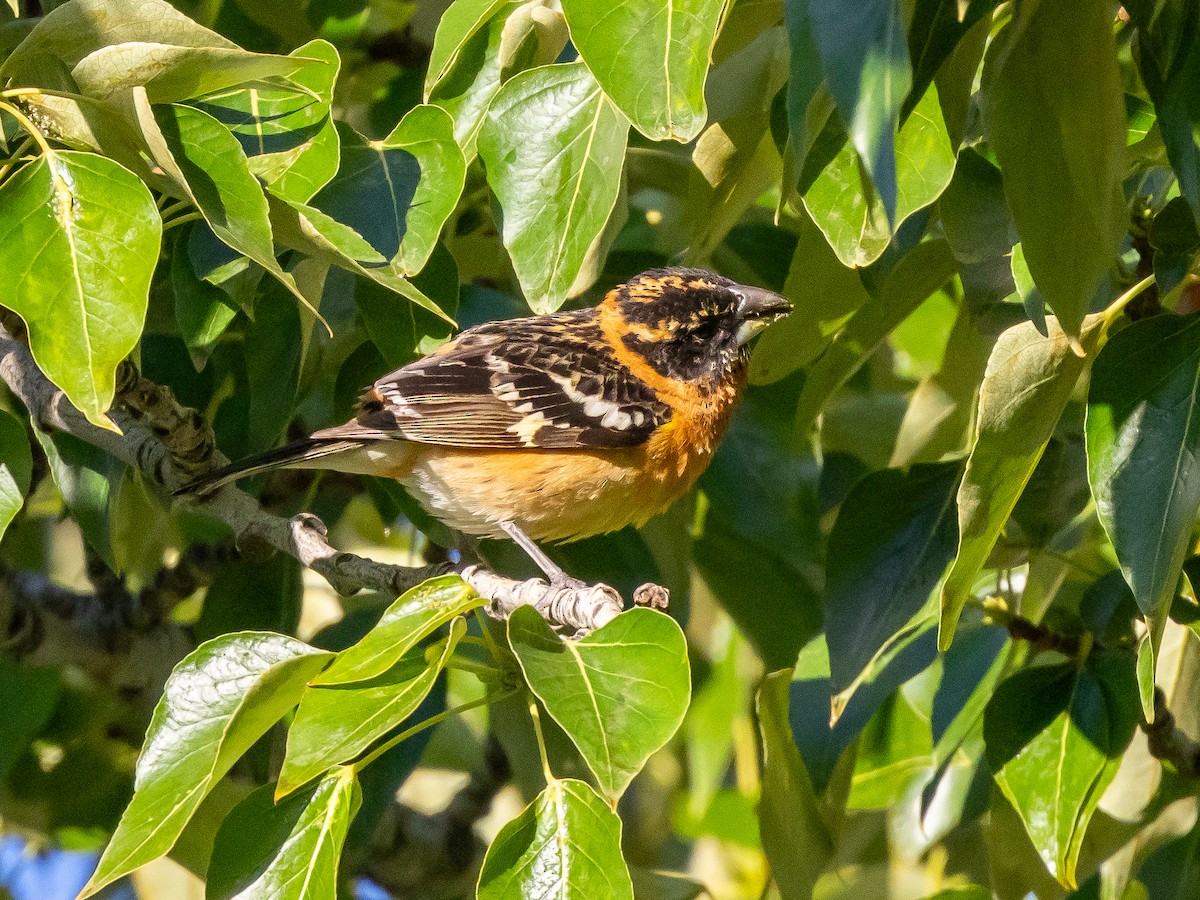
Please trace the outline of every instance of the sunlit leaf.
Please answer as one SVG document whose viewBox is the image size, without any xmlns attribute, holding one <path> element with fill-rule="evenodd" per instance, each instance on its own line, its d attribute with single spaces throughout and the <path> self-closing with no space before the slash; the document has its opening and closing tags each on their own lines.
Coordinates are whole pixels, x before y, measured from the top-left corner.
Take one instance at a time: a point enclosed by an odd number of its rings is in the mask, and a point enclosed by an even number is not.
<svg viewBox="0 0 1200 900">
<path fill-rule="evenodd" d="M 414 648 L 380 676 L 351 684 L 313 685 L 305 691 L 288 733 L 287 750 L 276 790 L 276 797 L 285 796 L 333 766 L 352 760 L 407 719 L 427 696 L 465 631 L 465 622 L 459 619 L 452 625 L 448 636 L 436 644 L 428 659 L 423 648 Z"/>
<path fill-rule="evenodd" d="M 426 581 L 408 591 L 387 609 L 377 623 L 360 641 L 338 654 L 332 665 L 313 680 L 313 684 L 331 685 L 365 681 L 385 673 L 413 647 L 440 626 L 461 615 L 465 615 L 486 602 L 456 575 L 447 575 Z"/>
<path fill-rule="evenodd" d="M 246 632 L 225 635 L 201 645 L 176 667 L 155 710 L 137 766 L 134 796 L 82 896 L 88 896 L 143 864 L 168 852 L 206 795 L 237 759 L 298 701 L 306 683 L 328 660 L 331 655 L 283 635 Z"/>
<path fill-rule="evenodd" d="M 241 50 L 232 42 L 192 20 L 164 0 L 74 0 L 68 3 L 57 4 L 36 25 L 30 34 L 0 67 L 0 81 L 12 80 L 16 84 L 40 84 L 39 78 L 54 69 L 45 63 L 48 57 L 60 61 L 68 70 L 93 51 L 106 46 L 139 41 L 161 42 L 182 47 Z"/>
<path fill-rule="evenodd" d="M 142 182 L 119 164 L 102 156 L 76 151 L 56 151 L 22 167 L 0 187 L 0 264 L 10 285 L 3 302 L 26 321 L 32 353 L 40 368 L 93 423 L 112 428 L 105 414 L 114 397 L 116 366 L 131 352 L 140 337 L 147 309 L 150 280 L 158 253 L 162 226 L 151 195 Z"/>
<path fill-rule="evenodd" d="M 935 91 L 930 89 L 910 114 L 895 139 L 895 161 L 896 203 L 894 212 L 889 215 L 877 195 L 863 179 L 858 151 L 848 142 L 816 178 L 803 198 L 805 206 L 843 263 L 855 267 L 867 266 L 881 256 L 898 227 L 915 212 L 935 201 L 950 182 L 955 164 L 955 157 Z"/>
<path fill-rule="evenodd" d="M 904 217 L 900 214 L 898 167 L 900 148 L 896 134 L 901 104 L 908 93 L 912 78 L 900 0 L 862 0 L 850 10 L 838 0 L 808 0 L 811 27 L 829 87 L 854 147 L 863 163 L 879 196 L 887 221 L 898 222 Z"/>
<path fill-rule="evenodd" d="M 681 725 L 691 695 L 686 643 L 678 625 L 668 617 L 651 609 L 631 609 L 580 640 L 560 639 L 535 609 L 521 606 L 508 618 L 509 641 L 532 691 L 579 749 L 608 797 L 619 797 L 653 752 L 662 747 Z"/>
<path fill-rule="evenodd" d="M 704 91 L 705 78 L 720 16 L 725 5 L 724 0 L 655 0 L 651 2 L 606 5 L 583 0 L 565 0 L 563 8 L 574 44 L 606 95 L 644 135 L 653 140 L 677 140 L 685 143 L 696 137 L 705 124 L 706 114 Z"/>
<path fill-rule="evenodd" d="M 558 900 L 589 900 L 602 897 L 608 900 L 633 900 L 633 887 L 620 848 L 621 821 L 600 796 L 585 782 L 569 780 L 552 780 L 541 794 L 517 817 L 504 826 L 490 845 L 480 872 L 476 896 L 481 900 L 525 900 L 530 897 L 552 897 Z"/>
<path fill-rule="evenodd" d="M 137 85 L 144 86 L 151 103 L 177 102 L 191 99 L 249 81 L 290 75 L 303 64 L 286 56 L 251 53 L 245 50 L 214 47 L 182 47 L 164 43 L 141 41 L 109 45 L 94 51 L 79 61 L 72 70 L 72 76 L 83 93 L 106 100 Z"/>
<path fill-rule="evenodd" d="M 984 724 L 988 763 L 1001 790 L 1016 809 L 1045 865 L 1065 888 L 1076 888 L 1076 869 L 1085 832 L 1104 791 L 1113 778 L 1139 718 L 1132 661 L 1127 653 L 1116 651 L 1093 654 L 1087 666 L 1080 668 L 1073 663 L 1025 669 L 1002 683 L 987 708 Z"/>
<path fill-rule="evenodd" d="M 340 855 L 350 825 L 362 801 L 362 793 L 352 767 L 335 769 L 309 792 L 291 796 L 274 805 L 271 785 L 265 785 L 249 795 L 226 818 L 218 831 L 208 872 L 205 896 L 211 900 L 323 900 L 336 896 Z"/>
<path fill-rule="evenodd" d="M 491 105 L 479 138 L 479 151 L 487 169 L 488 180 L 503 210 L 503 240 L 530 306 L 538 313 L 555 311 L 570 295 L 590 247 L 605 227 L 619 192 L 628 124 L 581 62 L 547 67 L 521 73 L 506 83 Z"/>
<path fill-rule="evenodd" d="M 1017 325 L 1004 332 L 993 349 L 981 389 L 975 437 L 958 497 L 959 539 L 958 552 L 941 594 L 940 647 L 949 647 L 956 624 L 977 577 L 1034 470 L 1088 361 L 1073 353 L 1068 339 L 1054 318 L 1047 319 L 1048 336 L 1042 336 L 1031 322 Z M 1103 319 L 1095 315 L 1083 322 L 1081 344 L 1090 357 L 1102 337 Z"/>
</svg>

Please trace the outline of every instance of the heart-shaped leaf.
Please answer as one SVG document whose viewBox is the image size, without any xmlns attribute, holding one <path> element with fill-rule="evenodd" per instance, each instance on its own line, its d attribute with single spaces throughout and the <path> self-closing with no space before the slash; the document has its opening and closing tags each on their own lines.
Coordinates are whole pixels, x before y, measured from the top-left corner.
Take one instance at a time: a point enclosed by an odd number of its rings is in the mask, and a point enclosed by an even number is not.
<svg viewBox="0 0 1200 900">
<path fill-rule="evenodd" d="M 385 673 L 419 642 L 443 624 L 482 606 L 486 601 L 456 575 L 448 575 L 428 580 L 406 592 L 386 610 L 375 626 L 356 644 L 339 653 L 333 664 L 312 681 L 314 685 L 332 685 L 364 681 Z"/>
<path fill-rule="evenodd" d="M 150 282 L 161 241 L 161 224 L 151 193 L 137 177 L 112 160 L 86 152 L 54 151 L 21 168 L 0 187 L 0 265 L 10 286 L 3 302 L 27 323 L 31 351 L 40 368 L 95 425 L 113 427 L 105 415 L 114 395 L 116 366 L 133 350 L 141 334 L 147 309 Z"/>
<path fill-rule="evenodd" d="M 137 766 L 134 795 L 81 898 L 89 896 L 124 875 L 169 851 L 204 798 L 237 759 L 299 700 L 306 683 L 332 656 L 284 635 L 244 632 L 221 636 L 198 647 L 175 668 L 156 707 Z"/>
<path fill-rule="evenodd" d="M 563 640 L 556 635 L 536 610 L 522 606 L 508 618 L 508 640 L 530 687 L 552 717 L 572 739 L 609 798 L 618 798 L 654 752 L 665 745 L 681 724 L 691 695 L 685 636 L 672 618 L 650 609 L 631 609 L 580 640 Z"/>
<path fill-rule="evenodd" d="M 504 826 L 490 845 L 479 874 L 477 900 L 525 900 L 530 897 L 553 897 L 562 900 L 588 900 L 593 897 L 608 900 L 634 900 L 632 882 L 620 848 L 621 821 L 588 784 L 573 779 L 552 781 L 520 815 Z"/>
<path fill-rule="evenodd" d="M 424 700 L 466 629 L 464 620 L 458 619 L 451 626 L 449 635 L 436 646 L 428 661 L 424 649 L 414 648 L 384 673 L 370 680 L 347 685 L 312 685 L 305 691 L 288 733 L 286 754 L 276 789 L 276 797 L 283 797 L 331 767 L 353 759 L 409 717 Z"/>
<path fill-rule="evenodd" d="M 589 251 L 606 226 L 619 192 L 629 125 L 581 62 L 540 68 L 519 74 L 506 83 L 493 101 L 479 136 L 479 151 L 487 169 L 487 178 L 503 210 L 503 240 L 529 304 L 536 313 L 553 312 L 570 296 Z"/>
<path fill-rule="evenodd" d="M 453 135 L 453 121 L 445 111 L 435 106 L 419 106 L 409 111 L 393 131 L 381 141 L 367 141 L 346 125 L 337 126 L 341 142 L 341 163 L 336 177 L 312 198 L 310 205 L 355 230 L 401 274 L 412 274 L 424 267 L 443 225 L 459 200 L 465 177 L 465 161 Z"/>
<path fill-rule="evenodd" d="M 675 140 L 685 143 L 699 135 L 707 116 L 704 93 L 705 79 L 718 24 L 725 4 L 722 0 L 690 0 L 686 3 L 667 2 L 602 4 L 586 0 L 564 0 L 562 6 L 574 45 L 607 96 L 645 136 L 653 140 Z"/>
</svg>

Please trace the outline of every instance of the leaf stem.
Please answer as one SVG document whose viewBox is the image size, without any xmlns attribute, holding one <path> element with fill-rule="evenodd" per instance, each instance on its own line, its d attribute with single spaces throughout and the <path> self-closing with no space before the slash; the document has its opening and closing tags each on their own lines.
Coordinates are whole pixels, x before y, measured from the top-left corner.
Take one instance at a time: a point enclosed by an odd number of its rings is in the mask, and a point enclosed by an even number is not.
<svg viewBox="0 0 1200 900">
<path fill-rule="evenodd" d="M 203 218 L 203 214 L 198 211 L 177 217 L 169 222 L 164 222 L 163 227 L 163 232 L 182 224 Z"/>
<path fill-rule="evenodd" d="M 421 731 L 439 724 L 447 719 L 483 705 L 499 702 L 516 692 L 514 688 L 497 694 L 486 695 L 435 715 L 409 728 L 382 744 L 363 758 L 351 764 L 355 772 L 359 772 L 382 755 L 405 740 Z"/>
<path fill-rule="evenodd" d="M 473 612 L 480 626 L 482 637 L 494 661 L 500 663 L 502 659 L 502 654 L 499 647 L 490 632 L 488 619 L 484 614 L 481 608 L 476 608 Z"/>
<path fill-rule="evenodd" d="M 15 105 L 0 99 L 0 110 L 8 112 L 38 145 L 43 155 L 49 158 L 53 153 L 52 148 L 39 128 Z"/>
<path fill-rule="evenodd" d="M 502 678 L 504 673 L 501 669 L 474 661 L 460 655 L 453 655 L 444 663 L 444 668 L 459 670 L 473 674 L 485 681 Z"/>
<path fill-rule="evenodd" d="M 1128 303 L 1139 295 L 1155 282 L 1155 276 L 1151 274 L 1142 279 L 1118 297 L 1103 311 L 1104 321 L 1104 326 L 1107 330 L 1120 314 Z"/>
<path fill-rule="evenodd" d="M 553 774 L 550 765 L 536 700 L 531 695 L 528 706 L 533 724 L 545 780 L 549 785 L 557 780 Z"/>
<path fill-rule="evenodd" d="M 191 202 L 186 200 L 180 200 L 175 203 L 165 207 L 160 210 L 160 215 L 164 221 L 173 216 L 192 206 Z"/>
</svg>

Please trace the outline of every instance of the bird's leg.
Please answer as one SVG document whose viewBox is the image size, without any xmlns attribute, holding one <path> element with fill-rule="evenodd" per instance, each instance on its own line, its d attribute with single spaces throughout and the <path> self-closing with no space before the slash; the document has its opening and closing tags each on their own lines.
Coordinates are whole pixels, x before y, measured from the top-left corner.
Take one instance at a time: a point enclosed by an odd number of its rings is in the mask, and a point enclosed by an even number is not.
<svg viewBox="0 0 1200 900">
<path fill-rule="evenodd" d="M 540 547 L 521 530 L 514 522 L 502 521 L 499 526 L 532 560 L 545 574 L 552 586 L 586 587 L 585 583 L 571 577 L 542 551 Z"/>
</svg>

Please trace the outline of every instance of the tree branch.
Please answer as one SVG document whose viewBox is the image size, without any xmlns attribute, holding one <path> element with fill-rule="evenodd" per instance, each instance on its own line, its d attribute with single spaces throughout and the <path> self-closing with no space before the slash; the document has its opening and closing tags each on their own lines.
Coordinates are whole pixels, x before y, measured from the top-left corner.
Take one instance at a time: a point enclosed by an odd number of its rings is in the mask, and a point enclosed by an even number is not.
<svg viewBox="0 0 1200 900">
<path fill-rule="evenodd" d="M 103 450 L 135 468 L 166 494 L 197 476 L 222 466 L 226 461 L 215 448 L 211 429 L 198 412 L 178 405 L 169 389 L 143 378 L 130 363 L 123 364 L 118 373 L 117 401 L 109 415 L 123 431 L 120 435 L 90 424 L 40 371 L 25 344 L 0 323 L 0 377 L 27 408 L 37 427 L 69 433 Z M 232 529 L 238 549 L 251 549 L 255 544 L 290 554 L 322 576 L 342 595 L 364 590 L 377 590 L 396 595 L 445 570 L 444 565 L 412 568 L 377 562 L 337 550 L 328 544 L 325 526 L 316 517 L 305 514 L 288 519 L 267 512 L 253 497 L 231 485 L 203 499 L 189 501 Z"/>
</svg>

